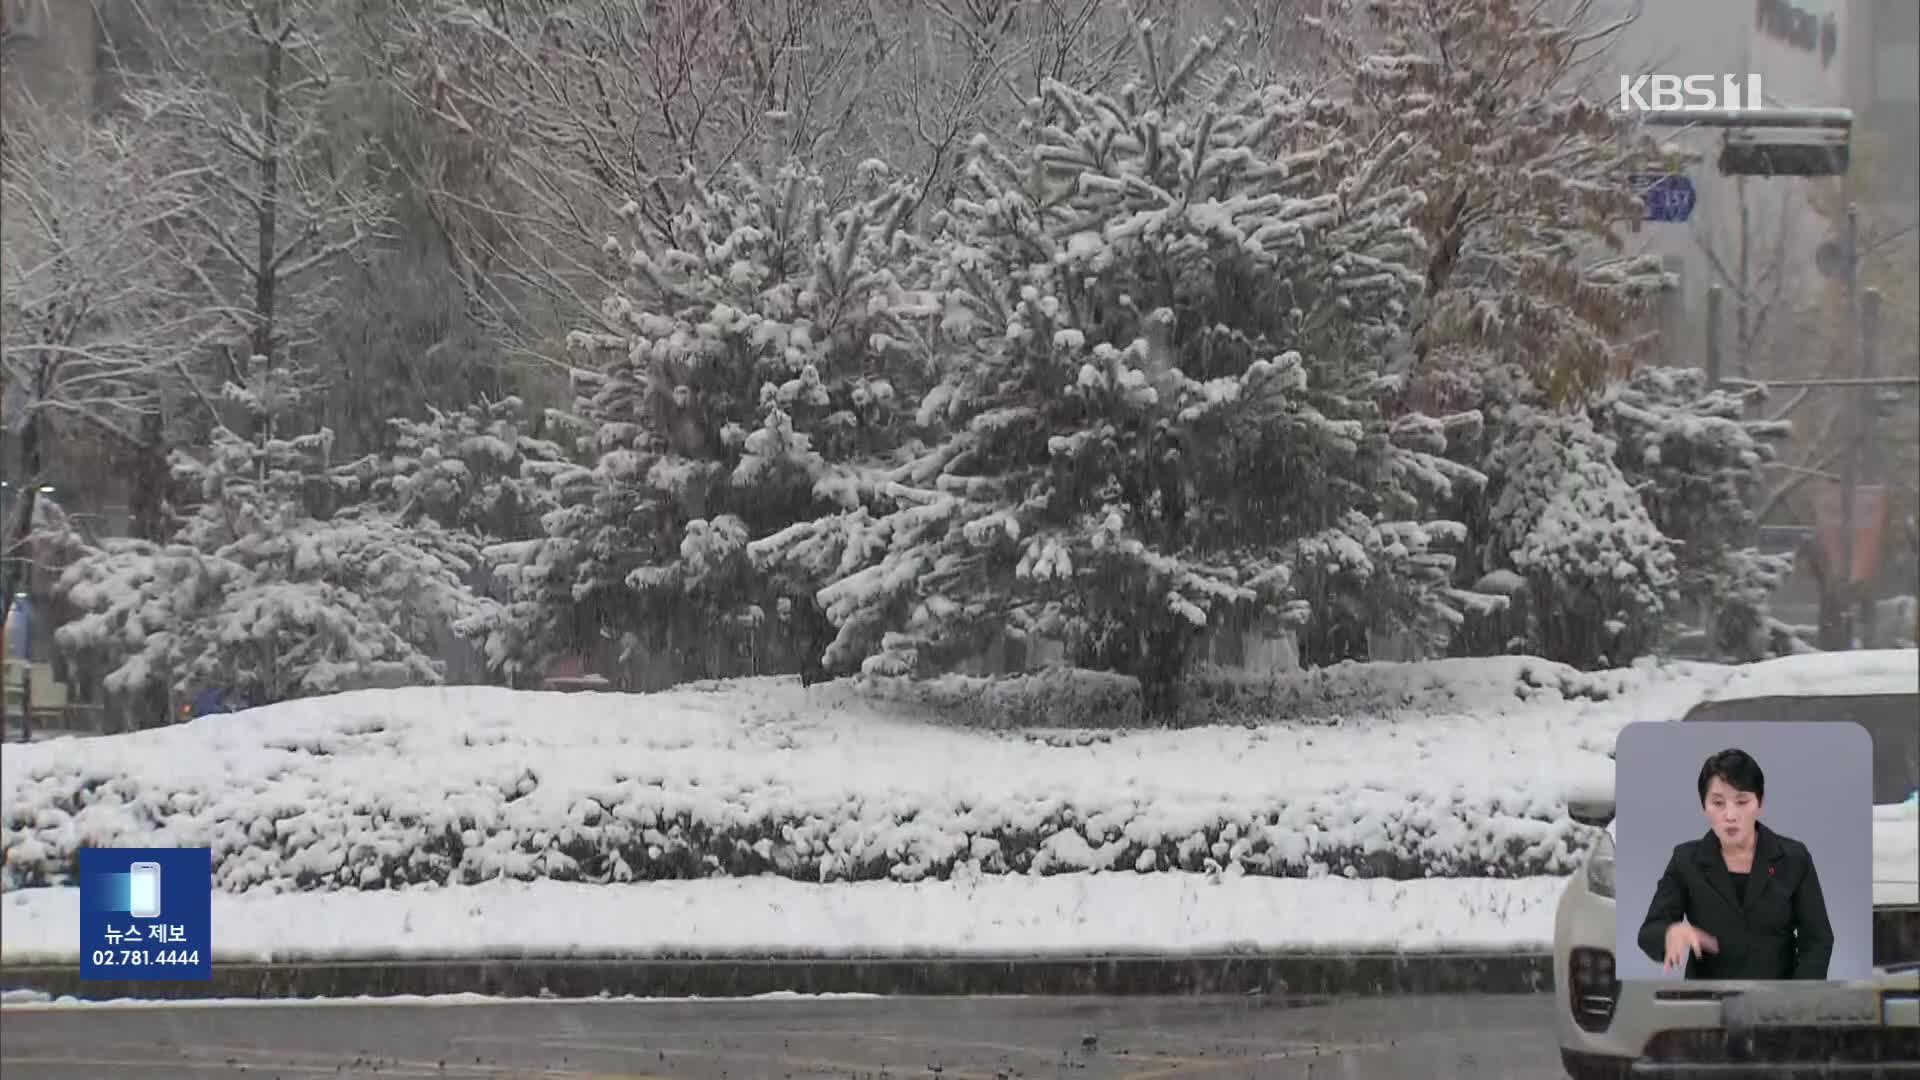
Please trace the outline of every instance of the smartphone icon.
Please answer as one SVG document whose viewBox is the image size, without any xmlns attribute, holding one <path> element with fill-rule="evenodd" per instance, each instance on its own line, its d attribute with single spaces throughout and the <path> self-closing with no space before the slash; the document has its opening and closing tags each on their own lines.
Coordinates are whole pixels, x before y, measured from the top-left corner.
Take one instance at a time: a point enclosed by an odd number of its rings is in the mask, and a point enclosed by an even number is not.
<svg viewBox="0 0 1920 1080">
<path fill-rule="evenodd" d="M 158 917 L 161 913 L 161 865 L 155 862 L 136 862 L 131 864 L 129 874 L 129 913 L 132 917 L 142 919 Z"/>
</svg>

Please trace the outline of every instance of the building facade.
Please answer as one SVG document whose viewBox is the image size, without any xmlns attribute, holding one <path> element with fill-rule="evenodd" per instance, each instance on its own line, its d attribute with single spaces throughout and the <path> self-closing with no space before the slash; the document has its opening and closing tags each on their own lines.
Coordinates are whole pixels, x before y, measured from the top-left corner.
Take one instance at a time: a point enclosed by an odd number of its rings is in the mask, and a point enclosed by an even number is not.
<svg viewBox="0 0 1920 1080">
<path fill-rule="evenodd" d="M 1875 165 L 1883 182 L 1879 186 L 1893 203 L 1891 210 L 1910 210 L 1920 204 L 1920 4 L 1910 0 L 1851 0 L 1848 6 L 1855 19 L 1859 45 L 1856 62 L 1847 69 L 1849 99 L 1857 113 L 1857 122 L 1868 138 L 1878 144 L 1884 155 Z"/>
</svg>

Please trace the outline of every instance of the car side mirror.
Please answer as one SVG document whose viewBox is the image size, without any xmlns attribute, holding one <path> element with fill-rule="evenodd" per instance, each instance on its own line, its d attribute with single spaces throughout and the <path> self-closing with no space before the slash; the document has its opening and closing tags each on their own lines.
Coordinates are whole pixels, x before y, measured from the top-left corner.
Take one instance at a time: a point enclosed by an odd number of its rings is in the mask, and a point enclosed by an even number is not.
<svg viewBox="0 0 1920 1080">
<path fill-rule="evenodd" d="M 1612 822 L 1615 816 L 1615 799 L 1612 792 L 1596 792 L 1590 791 L 1572 794 L 1568 800 L 1568 813 L 1573 820 L 1585 825 L 1604 828 Z"/>
</svg>

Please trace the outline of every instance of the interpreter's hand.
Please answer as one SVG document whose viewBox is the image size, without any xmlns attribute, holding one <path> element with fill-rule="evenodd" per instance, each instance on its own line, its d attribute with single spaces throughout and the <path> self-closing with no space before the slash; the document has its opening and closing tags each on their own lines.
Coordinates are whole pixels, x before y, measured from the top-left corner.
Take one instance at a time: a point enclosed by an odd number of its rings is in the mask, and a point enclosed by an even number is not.
<svg viewBox="0 0 1920 1080">
<path fill-rule="evenodd" d="M 1712 935 L 1685 922 L 1676 922 L 1669 926 L 1665 936 L 1665 959 L 1662 971 L 1669 971 L 1684 967 L 1689 953 L 1696 957 L 1718 952 L 1718 942 Z"/>
</svg>

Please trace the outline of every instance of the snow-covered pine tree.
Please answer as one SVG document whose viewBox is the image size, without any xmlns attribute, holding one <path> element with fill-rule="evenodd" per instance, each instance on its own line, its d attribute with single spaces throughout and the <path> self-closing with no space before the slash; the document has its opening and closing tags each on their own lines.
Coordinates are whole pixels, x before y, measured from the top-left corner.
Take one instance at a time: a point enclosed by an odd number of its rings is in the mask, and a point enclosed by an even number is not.
<svg viewBox="0 0 1920 1080">
<path fill-rule="evenodd" d="M 75 560 L 61 578 L 60 591 L 81 615 L 58 630 L 60 644 L 111 668 L 104 683 L 111 693 L 136 693 L 157 684 L 180 696 L 211 688 L 234 691 L 257 704 L 358 686 L 439 682 L 443 671 L 434 656 L 440 635 L 492 624 L 492 604 L 469 591 L 463 579 L 479 561 L 476 544 L 427 520 L 403 524 L 368 507 L 333 508 L 354 482 L 328 467 L 331 433 L 252 441 L 219 427 L 204 459 L 176 453 L 178 478 L 199 494 L 170 544 L 115 539 Z"/>
<path fill-rule="evenodd" d="M 542 515 L 555 506 L 550 479 L 571 466 L 566 449 L 546 431 L 555 425 L 551 418 L 532 412 L 520 397 L 476 402 L 454 411 L 433 410 L 426 420 L 403 418 L 390 421 L 395 446 L 389 454 L 368 459 L 360 468 L 370 471 L 367 492 L 392 508 L 403 522 L 428 517 L 450 528 L 465 529 L 491 542 L 529 536 L 538 528 Z"/>
<path fill-rule="evenodd" d="M 897 673 L 935 671 L 1003 629 L 1063 634 L 1077 663 L 1138 676 L 1152 714 L 1169 715 L 1198 639 L 1217 616 L 1244 606 L 1301 613 L 1301 575 L 1385 574 L 1401 565 L 1444 559 L 1428 546 L 1453 530 L 1419 520 L 1420 500 L 1472 475 L 1437 456 L 1437 426 L 1403 432 L 1412 445 L 1398 445 L 1380 411 L 1381 371 L 1405 337 L 1423 266 L 1415 191 L 1385 179 L 1407 140 L 1359 146 L 1341 137 L 1341 110 L 1324 102 L 1203 80 L 1207 42 L 1176 62 L 1143 32 L 1143 78 L 1119 96 L 1089 95 L 1050 83 L 1017 147 L 977 138 L 942 239 L 943 378 L 921 407 L 949 436 L 893 476 L 890 513 L 848 515 L 836 581 L 820 594 L 840 632 L 833 656 L 844 661 L 880 644 L 866 670 Z"/>
<path fill-rule="evenodd" d="M 486 553 L 509 593 L 515 663 L 536 671 L 556 656 L 592 656 L 604 641 L 632 634 L 639 623 L 632 595 L 623 582 L 647 549 L 646 521 L 653 508 L 646 498 L 635 447 L 646 439 L 641 413 L 644 373 L 635 354 L 618 351 L 618 338 L 575 340 L 610 350 L 614 356 L 606 371 L 575 370 L 573 379 L 579 396 L 570 419 L 576 429 L 571 467 L 563 467 L 546 476 L 544 497 L 552 502 L 531 538 L 495 544 Z"/>
<path fill-rule="evenodd" d="M 512 397 L 475 403 L 451 412 L 435 410 L 425 419 L 400 418 L 390 421 L 394 447 L 388 453 L 368 456 L 349 470 L 372 504 L 403 527 L 423 520 L 481 543 L 489 570 L 476 573 L 469 583 L 478 591 L 499 596 L 504 601 L 494 625 L 462 624 L 469 636 L 490 646 L 485 662 L 514 683 L 538 673 L 545 657 L 541 639 L 528 633 L 538 627 L 517 617 L 526 601 L 528 572 L 537 575 L 543 553 L 544 515 L 560 507 L 555 479 L 581 472 L 555 434 L 564 434 L 566 417 L 532 412 L 522 398 Z"/>
<path fill-rule="evenodd" d="M 1416 330 L 1417 378 L 1451 367 L 1480 368 L 1499 362 L 1519 364 L 1554 402 L 1579 400 L 1631 366 L 1649 342 L 1633 330 L 1668 281 L 1656 256 L 1621 256 L 1623 233 L 1639 223 L 1643 208 L 1628 179 L 1633 172 L 1665 172 L 1672 162 L 1603 100 L 1582 95 L 1583 84 L 1610 87 L 1615 67 L 1606 61 L 1618 28 L 1588 4 L 1556 5 L 1524 0 L 1368 0 L 1365 26 L 1329 24 L 1368 134 L 1415 136 L 1414 149 L 1400 161 L 1400 177 L 1428 196 L 1417 221 L 1427 241 L 1425 305 Z"/>
<path fill-rule="evenodd" d="M 1630 605 L 1618 619 L 1631 627 L 1638 616 L 1650 621 L 1621 639 L 1571 647 L 1577 662 L 1590 663 L 1603 647 L 1612 663 L 1627 663 L 1682 619 L 1705 615 L 1709 651 L 1727 659 L 1754 659 L 1792 650 L 1789 631 L 1768 614 L 1768 598 L 1791 570 L 1791 561 L 1755 550 L 1758 494 L 1765 481 L 1764 468 L 1790 431 L 1786 422 L 1746 418 L 1745 411 L 1758 392 L 1711 389 L 1699 369 L 1645 368 L 1591 396 L 1580 411 L 1563 415 L 1516 365 L 1499 365 L 1468 373 L 1445 395 L 1448 400 L 1477 402 L 1486 422 L 1483 435 L 1456 437 L 1449 446 L 1465 462 L 1486 462 L 1490 480 L 1487 497 L 1468 500 L 1462 509 L 1475 544 L 1476 573 L 1512 571 L 1515 549 L 1535 529 L 1546 493 L 1527 487 L 1551 482 L 1550 474 L 1571 451 L 1552 444 L 1571 430 L 1584 442 L 1588 432 L 1612 446 L 1614 472 L 1602 486 L 1624 486 L 1635 496 L 1589 500 L 1587 513 L 1613 516 L 1589 523 L 1595 535 L 1639 536 L 1649 521 L 1666 541 L 1675 580 L 1659 607 Z M 1511 651 L 1556 655 L 1570 647 L 1543 639 L 1544 624 L 1513 625 L 1505 619 L 1471 624 L 1453 648 L 1459 656 Z M 1607 605 L 1592 592 L 1605 588 L 1563 568 L 1560 580 L 1578 583 L 1577 609 L 1588 610 Z M 1560 602 L 1536 577 L 1515 615 Z M 1646 567 L 1662 561 L 1650 555 L 1628 561 Z"/>
<path fill-rule="evenodd" d="M 1618 446 L 1616 461 L 1660 531 L 1674 541 L 1679 595 L 1693 615 L 1701 616 L 1713 655 L 1736 661 L 1756 660 L 1791 650 L 1791 633 L 1770 617 L 1766 601 L 1791 571 L 1791 557 L 1765 555 L 1756 549 L 1756 506 L 1766 483 L 1765 466 L 1775 458 L 1777 444 L 1791 436 L 1790 422 L 1747 418 L 1748 402 L 1761 394 L 1709 387 L 1706 374 L 1698 369 L 1649 368 L 1610 388 L 1589 410 L 1597 426 L 1611 434 Z"/>
<path fill-rule="evenodd" d="M 1483 558 L 1490 569 L 1515 571 L 1528 583 L 1528 653 L 1585 668 L 1604 667 L 1642 655 L 1659 636 L 1678 603 L 1679 574 L 1670 539 L 1661 532 L 1617 462 L 1616 441 L 1597 430 L 1587 414 L 1515 405 L 1511 410 L 1492 460 L 1491 481 L 1498 493 L 1491 511 L 1492 531 Z"/>
<path fill-rule="evenodd" d="M 559 476 L 562 507 L 549 514 L 538 617 L 560 631 L 565 648 L 590 648 L 593 638 L 628 638 L 679 679 L 745 671 L 811 670 L 830 633 L 812 598 L 821 583 L 776 550 L 750 559 L 749 543 L 859 503 L 872 486 L 862 470 L 910 437 L 913 417 L 900 395 L 927 378 L 923 326 L 932 312 L 910 284 L 920 248 L 906 226 L 913 207 L 914 186 L 891 180 L 882 162 L 863 166 L 855 199 L 833 209 L 819 179 L 796 168 L 735 168 L 713 185 L 689 184 L 665 245 L 608 243 L 608 251 L 629 267 L 624 289 L 606 301 L 603 318 L 624 333 L 577 333 L 575 343 L 610 357 L 591 377 L 576 411 L 594 429 L 585 450 L 592 468 Z"/>
</svg>

